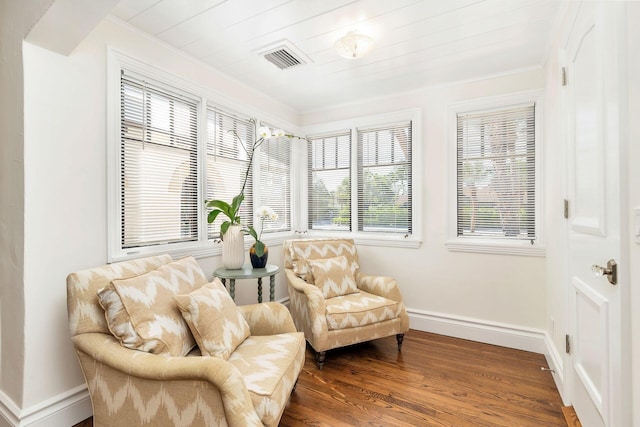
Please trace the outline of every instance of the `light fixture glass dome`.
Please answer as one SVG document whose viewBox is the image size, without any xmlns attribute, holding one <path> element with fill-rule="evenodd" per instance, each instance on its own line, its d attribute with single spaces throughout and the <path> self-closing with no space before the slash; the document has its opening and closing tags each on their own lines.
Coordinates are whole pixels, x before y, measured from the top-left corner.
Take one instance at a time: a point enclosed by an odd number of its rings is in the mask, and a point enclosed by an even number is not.
<svg viewBox="0 0 640 427">
<path fill-rule="evenodd" d="M 336 41 L 334 47 L 338 54 L 344 58 L 353 59 L 359 58 L 365 55 L 373 49 L 374 43 L 372 38 L 362 34 L 352 31 Z"/>
</svg>

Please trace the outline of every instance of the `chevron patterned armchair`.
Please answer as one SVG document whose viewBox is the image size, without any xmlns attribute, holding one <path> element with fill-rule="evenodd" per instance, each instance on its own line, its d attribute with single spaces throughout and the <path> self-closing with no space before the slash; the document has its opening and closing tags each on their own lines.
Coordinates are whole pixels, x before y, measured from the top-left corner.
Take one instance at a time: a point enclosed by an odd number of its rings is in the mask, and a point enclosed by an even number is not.
<svg viewBox="0 0 640 427">
<path fill-rule="evenodd" d="M 409 321 L 397 282 L 393 278 L 387 277 L 365 275 L 360 272 L 357 250 L 353 239 L 297 239 L 284 241 L 284 264 L 290 298 L 290 310 L 297 329 L 304 332 L 304 336 L 314 350 L 318 368 L 322 370 L 327 350 L 384 337 L 396 335 L 399 351 L 402 345 L 404 334 L 409 328 Z"/>
<path fill-rule="evenodd" d="M 72 273 L 67 278 L 67 300 L 71 338 L 85 378 L 91 398 L 94 426 L 277 426 L 304 363 L 305 345 L 303 334 L 297 332 L 287 308 L 279 303 L 267 303 L 236 307 L 220 283 L 209 283 L 193 257 L 174 262 L 168 254 L 118 263 Z M 145 320 L 127 312 L 134 309 L 144 313 L 145 309 L 134 304 L 139 304 L 157 311 Z M 122 314 L 130 315 L 130 323 L 115 324 Z M 130 288 L 141 284 L 143 292 L 132 292 Z M 116 294 L 123 300 L 116 304 L 112 297 Z M 161 297 L 171 294 L 164 306 Z M 219 340 L 209 337 L 217 333 Z"/>
</svg>

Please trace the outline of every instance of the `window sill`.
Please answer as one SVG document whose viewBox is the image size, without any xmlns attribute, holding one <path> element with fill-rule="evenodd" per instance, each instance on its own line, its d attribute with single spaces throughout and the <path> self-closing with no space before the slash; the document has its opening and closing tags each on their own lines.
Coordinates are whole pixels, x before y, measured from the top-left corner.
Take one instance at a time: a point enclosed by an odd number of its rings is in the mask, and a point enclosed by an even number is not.
<svg viewBox="0 0 640 427">
<path fill-rule="evenodd" d="M 311 231 L 302 234 L 298 233 L 293 238 L 299 238 L 303 239 L 308 238 L 342 238 L 353 239 L 356 245 L 405 248 L 416 249 L 421 245 L 421 240 L 414 236 L 396 235 L 372 235 L 367 233 L 334 232 L 328 231 L 324 232 L 316 231 Z"/>
<path fill-rule="evenodd" d="M 420 247 L 421 241 L 416 238 L 392 235 L 382 236 L 369 236 L 365 234 L 337 232 L 324 232 L 294 233 L 285 232 L 264 236 L 262 240 L 268 247 L 281 246 L 284 241 L 289 239 L 322 238 L 352 238 L 356 244 L 370 246 L 409 248 L 414 249 Z M 222 244 L 211 241 L 206 242 L 195 242 L 172 245 L 153 246 L 141 248 L 134 248 L 129 251 L 123 251 L 117 255 L 112 255 L 108 261 L 110 263 L 164 254 L 168 254 L 175 260 L 188 256 L 192 256 L 198 259 L 222 255 Z M 246 235 L 244 245 L 247 252 L 255 240 Z"/>
<path fill-rule="evenodd" d="M 188 256 L 192 256 L 196 258 L 205 258 L 221 254 L 221 245 L 210 241 L 206 242 L 193 242 L 169 245 L 163 245 L 134 248 L 127 250 L 123 250 L 116 254 L 110 256 L 108 262 L 111 263 L 164 254 L 169 254 L 175 260 Z"/>
<path fill-rule="evenodd" d="M 527 242 L 516 242 L 510 243 L 498 242 L 487 240 L 470 241 L 465 239 L 454 239 L 447 241 L 445 245 L 449 251 L 456 252 L 481 253 L 488 254 L 539 257 L 546 257 L 546 248 L 542 245 L 537 244 L 533 245 Z"/>
</svg>

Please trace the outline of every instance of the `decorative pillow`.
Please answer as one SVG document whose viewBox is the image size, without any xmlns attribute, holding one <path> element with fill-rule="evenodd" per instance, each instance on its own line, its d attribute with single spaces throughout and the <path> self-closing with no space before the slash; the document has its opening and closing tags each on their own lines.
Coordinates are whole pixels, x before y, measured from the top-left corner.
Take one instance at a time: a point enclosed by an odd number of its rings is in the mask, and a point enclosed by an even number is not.
<svg viewBox="0 0 640 427">
<path fill-rule="evenodd" d="M 294 240 L 289 248 L 292 267 L 294 273 L 309 283 L 313 283 L 314 281 L 311 268 L 308 262 L 309 260 L 330 258 L 338 256 L 345 256 L 348 262 L 348 266 L 354 276 L 359 269 L 357 251 L 353 239 L 309 239 L 307 240 Z"/>
<path fill-rule="evenodd" d="M 175 296 L 178 307 L 189 326 L 203 355 L 221 358 L 226 360 L 233 352 L 250 334 L 249 326 L 225 288 L 217 277 L 214 281 L 187 295 L 179 295 Z"/>
<path fill-rule="evenodd" d="M 324 298 L 330 298 L 359 292 L 356 283 L 354 274 L 349 267 L 348 259 L 344 256 L 338 256 L 338 257 L 314 260 L 309 260 L 308 262 L 312 271 L 314 283 L 322 291 Z"/>
<path fill-rule="evenodd" d="M 105 312 L 106 320 L 110 331 L 125 347 L 165 356 L 185 356 L 196 343 L 173 298 L 177 293 L 188 293 L 207 283 L 207 279 L 196 260 L 191 256 L 159 267 L 147 273 L 127 279 L 116 279 L 98 292 L 98 299 Z"/>
</svg>

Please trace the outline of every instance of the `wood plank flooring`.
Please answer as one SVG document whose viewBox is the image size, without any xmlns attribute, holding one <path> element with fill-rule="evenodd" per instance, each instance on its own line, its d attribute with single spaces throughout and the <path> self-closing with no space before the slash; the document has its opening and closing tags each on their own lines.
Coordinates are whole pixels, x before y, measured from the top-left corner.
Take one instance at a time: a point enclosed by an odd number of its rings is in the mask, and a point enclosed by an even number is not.
<svg viewBox="0 0 640 427">
<path fill-rule="evenodd" d="M 398 353 L 394 336 L 328 352 L 324 370 L 318 371 L 311 350 L 307 349 L 306 361 L 297 386 L 283 415 L 280 426 L 424 426 L 457 427 L 473 426 L 538 427 L 567 426 L 562 413 L 562 403 L 550 373 L 539 369 L 547 363 L 542 355 L 411 330 L 406 334 L 402 351 Z M 92 421 L 88 419 L 73 427 L 92 427 Z"/>
<path fill-rule="evenodd" d="M 562 407 L 563 414 L 565 418 L 568 427 L 581 427 L 581 424 L 573 407 L 573 406 Z"/>
</svg>

